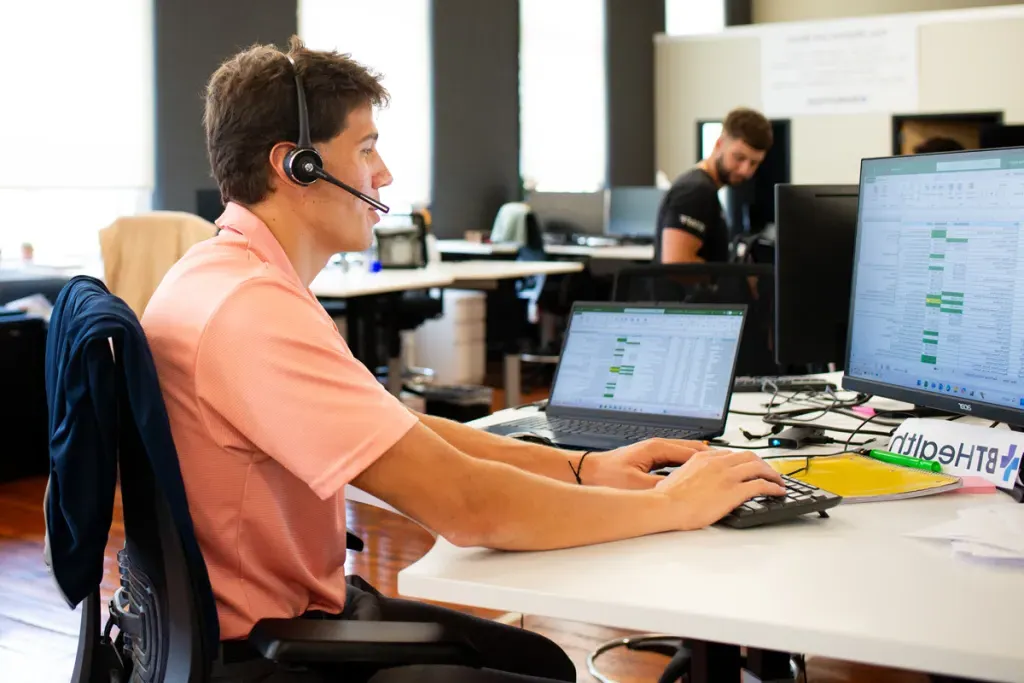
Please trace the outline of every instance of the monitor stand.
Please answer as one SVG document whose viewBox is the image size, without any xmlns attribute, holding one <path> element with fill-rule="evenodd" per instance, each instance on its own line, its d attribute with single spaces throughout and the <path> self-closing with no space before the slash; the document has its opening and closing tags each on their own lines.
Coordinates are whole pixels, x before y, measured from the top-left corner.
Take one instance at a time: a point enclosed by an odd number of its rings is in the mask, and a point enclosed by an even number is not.
<svg viewBox="0 0 1024 683">
<path fill-rule="evenodd" d="M 956 413 L 940 410 L 935 408 L 919 406 L 915 405 L 913 409 L 905 412 L 909 413 L 914 417 L 922 418 L 937 417 L 947 417 L 956 415 Z"/>
</svg>

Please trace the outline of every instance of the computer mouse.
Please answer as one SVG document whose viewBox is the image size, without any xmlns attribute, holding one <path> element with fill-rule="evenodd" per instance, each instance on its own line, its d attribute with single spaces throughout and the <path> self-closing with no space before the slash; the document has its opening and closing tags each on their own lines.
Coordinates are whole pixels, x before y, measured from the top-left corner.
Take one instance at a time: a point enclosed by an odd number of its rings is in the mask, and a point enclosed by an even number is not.
<svg viewBox="0 0 1024 683">
<path fill-rule="evenodd" d="M 546 445 L 550 445 L 552 443 L 550 439 L 541 435 L 530 432 L 514 432 L 507 434 L 508 437 L 519 440 Z"/>
</svg>

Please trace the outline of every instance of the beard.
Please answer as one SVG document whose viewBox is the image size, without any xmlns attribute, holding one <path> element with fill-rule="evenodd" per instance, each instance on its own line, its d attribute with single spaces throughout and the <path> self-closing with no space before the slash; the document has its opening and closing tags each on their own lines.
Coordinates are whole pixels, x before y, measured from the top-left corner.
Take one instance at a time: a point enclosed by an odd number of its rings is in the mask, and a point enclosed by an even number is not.
<svg viewBox="0 0 1024 683">
<path fill-rule="evenodd" d="M 723 158 L 720 156 L 715 159 L 715 170 L 719 181 L 723 187 L 732 185 L 731 173 L 725 165 Z"/>
</svg>

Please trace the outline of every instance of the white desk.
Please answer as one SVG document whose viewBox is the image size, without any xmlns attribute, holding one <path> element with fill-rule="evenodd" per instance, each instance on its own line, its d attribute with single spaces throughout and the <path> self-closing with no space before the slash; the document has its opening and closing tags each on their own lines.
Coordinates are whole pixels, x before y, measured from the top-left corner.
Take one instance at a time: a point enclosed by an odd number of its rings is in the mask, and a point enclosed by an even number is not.
<svg viewBox="0 0 1024 683">
<path fill-rule="evenodd" d="M 654 245 L 587 246 L 579 245 L 548 245 L 544 248 L 546 253 L 555 256 L 577 256 L 595 260 L 638 261 L 651 261 L 654 257 Z"/>
<path fill-rule="evenodd" d="M 419 269 L 387 269 L 374 273 L 358 270 L 345 271 L 336 267 L 329 267 L 321 271 L 311 284 L 310 289 L 316 296 L 328 298 L 352 298 L 406 290 L 453 286 L 460 287 L 470 287 L 476 284 L 543 274 L 549 275 L 579 272 L 583 270 L 583 265 L 576 262 L 544 261 L 483 261 L 444 262 Z"/>
<path fill-rule="evenodd" d="M 450 276 L 455 287 L 466 287 L 471 283 L 492 282 L 498 280 L 515 279 L 537 275 L 554 275 L 581 272 L 584 268 L 583 263 L 560 261 L 513 261 L 486 260 L 478 261 L 444 262 L 435 266 Z"/>
<path fill-rule="evenodd" d="M 443 239 L 438 241 L 438 248 L 441 254 L 477 256 L 513 256 L 518 253 L 519 245 L 513 242 L 495 243 L 488 243 L 472 242 L 462 239 Z"/>
<path fill-rule="evenodd" d="M 720 642 L 996 681 L 1024 681 L 1024 652 L 1018 616 L 1024 608 L 1024 571 L 978 565 L 952 557 L 948 547 L 901 535 L 953 517 L 963 506 L 1013 504 L 1005 494 L 953 494 L 897 502 L 841 505 L 830 512 L 831 519 L 806 518 L 789 524 L 742 530 L 712 527 L 701 531 L 665 534 L 582 548 L 533 553 L 510 553 L 478 549 L 459 549 L 441 538 L 423 559 L 399 573 L 398 590 L 405 596 L 646 631 L 664 632 L 712 642 Z M 734 439 L 740 425 L 763 432 L 759 418 L 736 416 L 729 421 L 727 438 Z M 736 395 L 733 406 L 748 409 L 768 398 L 761 394 Z M 500 420 L 501 412 L 486 421 Z"/>
<path fill-rule="evenodd" d="M 328 267 L 321 271 L 309 286 L 311 290 L 317 297 L 334 298 L 352 298 L 400 291 L 450 286 L 453 280 L 445 270 L 438 268 L 406 269 L 386 269 L 372 274 L 362 269 L 345 271 L 337 267 Z"/>
<path fill-rule="evenodd" d="M 652 261 L 654 254 L 654 245 L 587 246 L 581 245 L 545 245 L 545 253 L 554 256 L 582 257 L 592 259 L 636 261 Z M 438 239 L 438 248 L 441 254 L 457 256 L 513 256 L 518 252 L 519 244 L 505 242 L 493 243 L 477 243 L 459 239 Z"/>
</svg>

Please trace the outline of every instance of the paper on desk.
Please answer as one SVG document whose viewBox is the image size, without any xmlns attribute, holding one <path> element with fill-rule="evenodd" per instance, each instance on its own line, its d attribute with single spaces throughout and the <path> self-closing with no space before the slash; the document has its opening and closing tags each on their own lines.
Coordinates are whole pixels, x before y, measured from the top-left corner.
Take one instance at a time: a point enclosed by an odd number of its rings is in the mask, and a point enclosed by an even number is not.
<svg viewBox="0 0 1024 683">
<path fill-rule="evenodd" d="M 956 519 L 907 534 L 912 537 L 951 542 L 952 549 L 955 553 L 976 559 L 1024 566 L 1024 505 L 1000 505 L 961 510 Z"/>
</svg>

